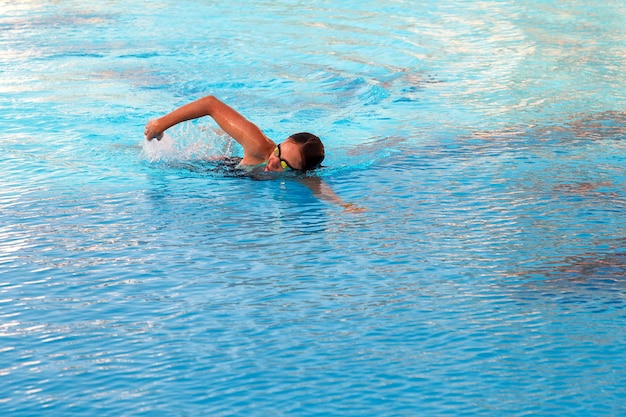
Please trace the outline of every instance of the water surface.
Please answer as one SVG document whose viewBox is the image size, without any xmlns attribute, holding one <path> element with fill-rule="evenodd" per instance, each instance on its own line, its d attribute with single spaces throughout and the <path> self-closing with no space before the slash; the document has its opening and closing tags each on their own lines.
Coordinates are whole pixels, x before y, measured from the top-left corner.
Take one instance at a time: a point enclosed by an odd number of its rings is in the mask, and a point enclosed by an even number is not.
<svg viewBox="0 0 626 417">
<path fill-rule="evenodd" d="M 621 0 L 592 5 L 579 1 L 345 2 L 255 1 L 240 5 L 196 1 L 130 2 L 0 2 L 0 410 L 11 415 L 450 415 L 620 415 L 626 411 L 625 194 L 624 156 L 626 86 L 625 7 Z M 244 179 L 213 170 L 204 160 L 242 152 L 206 118 L 170 129 L 168 141 L 146 144 L 141 136 L 146 121 L 206 94 L 214 94 L 242 112 L 277 141 L 303 129 L 320 135 L 326 144 L 327 160 L 317 175 L 345 200 L 367 210 L 356 214 L 319 199 L 294 178 Z"/>
</svg>

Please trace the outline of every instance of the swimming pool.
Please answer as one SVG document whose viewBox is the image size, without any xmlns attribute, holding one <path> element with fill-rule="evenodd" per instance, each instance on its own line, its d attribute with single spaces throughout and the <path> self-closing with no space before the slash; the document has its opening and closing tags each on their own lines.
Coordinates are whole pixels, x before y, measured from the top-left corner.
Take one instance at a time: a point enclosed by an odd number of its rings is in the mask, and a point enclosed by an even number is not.
<svg viewBox="0 0 626 417">
<path fill-rule="evenodd" d="M 225 3 L 192 1 L 166 2 L 1 2 L 0 12 L 0 410 L 9 415 L 253 415 L 618 415 L 626 412 L 626 294 L 625 209 L 626 55 L 623 2 L 542 1 L 356 2 L 251 1 L 237 7 Z M 145 122 L 205 94 L 215 94 L 261 126 L 269 136 L 279 141 L 296 131 L 310 130 L 324 139 L 328 156 L 319 175 L 340 197 L 367 210 L 354 214 L 312 196 L 307 189 L 288 177 L 264 181 L 228 176 L 207 168 L 202 159 L 241 152 L 206 119 L 173 128 L 166 142 L 145 144 L 142 137 Z"/>
</svg>

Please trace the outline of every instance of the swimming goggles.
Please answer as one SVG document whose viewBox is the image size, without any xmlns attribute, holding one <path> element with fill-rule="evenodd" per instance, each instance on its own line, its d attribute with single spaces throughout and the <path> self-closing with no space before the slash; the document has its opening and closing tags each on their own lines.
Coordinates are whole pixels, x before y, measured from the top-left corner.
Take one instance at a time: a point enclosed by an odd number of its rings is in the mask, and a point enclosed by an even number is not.
<svg viewBox="0 0 626 417">
<path fill-rule="evenodd" d="M 279 158 L 281 167 L 284 171 L 292 170 L 296 170 L 288 164 L 285 160 L 280 157 L 281 153 L 280 145 L 279 143 L 274 150 L 274 155 Z"/>
</svg>

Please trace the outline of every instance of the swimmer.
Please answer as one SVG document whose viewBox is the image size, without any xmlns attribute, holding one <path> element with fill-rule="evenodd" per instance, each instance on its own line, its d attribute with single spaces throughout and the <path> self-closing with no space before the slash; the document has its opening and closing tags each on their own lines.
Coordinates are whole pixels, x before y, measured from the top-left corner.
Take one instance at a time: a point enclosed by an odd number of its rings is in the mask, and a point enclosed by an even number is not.
<svg viewBox="0 0 626 417">
<path fill-rule="evenodd" d="M 151 120 L 147 123 L 144 134 L 147 140 L 161 139 L 165 131 L 178 123 L 206 116 L 212 117 L 220 127 L 243 147 L 244 155 L 239 165 L 243 168 L 263 167 L 265 172 L 282 172 L 286 171 L 305 172 L 313 170 L 319 167 L 324 158 L 324 146 L 318 137 L 310 133 L 299 133 L 292 135 L 278 145 L 264 134 L 258 127 L 232 108 L 212 95 L 209 95 L 181 107 L 157 119 Z M 316 196 L 341 206 L 348 211 L 363 211 L 353 204 L 344 202 L 325 184 L 319 178 L 313 177 L 302 178 L 302 182 L 311 189 Z"/>
<path fill-rule="evenodd" d="M 147 140 L 161 139 L 165 130 L 181 122 L 206 116 L 211 116 L 225 132 L 242 145 L 244 153 L 240 165 L 244 167 L 264 166 L 265 171 L 279 172 L 292 170 L 302 172 L 310 171 L 319 167 L 324 158 L 324 148 L 320 139 L 315 135 L 308 133 L 298 133 L 291 136 L 281 143 L 277 144 L 269 138 L 254 124 L 223 102 L 213 96 L 207 96 L 181 107 L 162 117 L 148 122 L 144 133 Z"/>
</svg>

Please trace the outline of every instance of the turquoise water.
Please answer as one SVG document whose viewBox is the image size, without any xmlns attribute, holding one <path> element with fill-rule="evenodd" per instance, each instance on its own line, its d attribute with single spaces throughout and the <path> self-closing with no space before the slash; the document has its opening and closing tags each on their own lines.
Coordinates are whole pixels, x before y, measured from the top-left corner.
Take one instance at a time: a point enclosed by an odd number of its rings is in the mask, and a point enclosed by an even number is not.
<svg viewBox="0 0 626 417">
<path fill-rule="evenodd" d="M 624 167 L 626 120 L 626 5 L 620 0 L 593 5 L 580 1 L 329 2 L 255 1 L 236 6 L 225 2 L 12 2 L 0 0 L 0 411 L 7 415 L 193 416 L 344 415 L 623 415 L 626 411 L 626 177 Z M 288 177 L 262 181 L 229 176 L 213 169 L 203 159 L 242 152 L 204 119 L 175 127 L 163 142 L 146 144 L 142 137 L 145 122 L 205 94 L 215 94 L 261 126 L 276 141 L 302 129 L 317 133 L 326 143 L 327 158 L 319 176 L 343 199 L 367 210 L 356 214 L 314 197 L 309 190 Z"/>
</svg>

